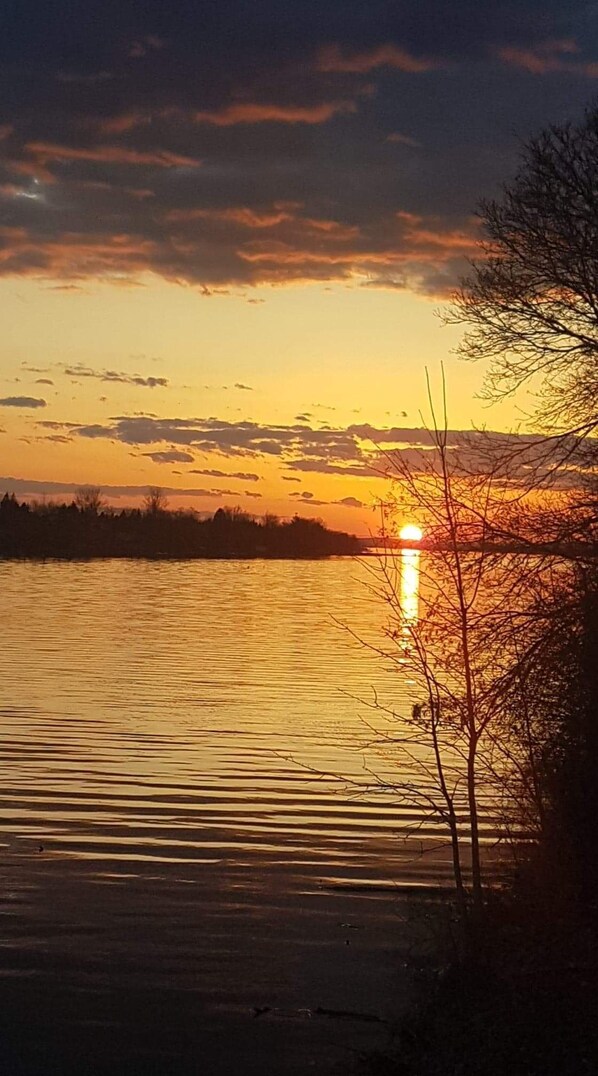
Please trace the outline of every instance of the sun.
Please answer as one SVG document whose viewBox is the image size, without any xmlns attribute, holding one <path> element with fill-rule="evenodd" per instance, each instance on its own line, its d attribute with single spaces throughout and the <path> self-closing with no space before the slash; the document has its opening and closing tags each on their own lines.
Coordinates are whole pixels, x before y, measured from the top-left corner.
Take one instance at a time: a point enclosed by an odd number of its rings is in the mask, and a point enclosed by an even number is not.
<svg viewBox="0 0 598 1076">
<path fill-rule="evenodd" d="M 413 524 L 407 524 L 402 527 L 399 533 L 399 536 L 402 541 L 417 542 L 421 541 L 423 534 L 422 530 L 417 526 Z"/>
</svg>

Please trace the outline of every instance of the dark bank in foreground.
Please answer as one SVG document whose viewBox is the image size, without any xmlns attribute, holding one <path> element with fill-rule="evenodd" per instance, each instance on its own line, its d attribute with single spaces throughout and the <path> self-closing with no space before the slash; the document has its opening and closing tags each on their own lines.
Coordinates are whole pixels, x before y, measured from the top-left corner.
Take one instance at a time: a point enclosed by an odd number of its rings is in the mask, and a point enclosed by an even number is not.
<svg viewBox="0 0 598 1076">
<path fill-rule="evenodd" d="M 329 530 L 321 521 L 297 516 L 286 522 L 269 515 L 259 519 L 238 509 L 219 508 L 213 516 L 203 520 L 191 511 L 172 512 L 150 500 L 145 510 L 130 509 L 114 512 L 90 497 L 68 504 L 37 504 L 19 503 L 13 495 L 5 494 L 0 503 L 0 557 L 85 559 L 97 557 L 190 558 L 311 558 L 357 554 L 362 549 L 358 539 L 351 534 Z"/>
</svg>

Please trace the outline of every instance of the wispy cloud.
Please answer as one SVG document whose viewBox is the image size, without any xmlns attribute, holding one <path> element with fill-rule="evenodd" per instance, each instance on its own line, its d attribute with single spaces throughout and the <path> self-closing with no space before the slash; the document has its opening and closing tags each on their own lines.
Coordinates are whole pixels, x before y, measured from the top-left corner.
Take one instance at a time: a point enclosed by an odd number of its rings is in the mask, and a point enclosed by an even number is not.
<svg viewBox="0 0 598 1076">
<path fill-rule="evenodd" d="M 160 451 L 148 452 L 141 454 L 149 458 L 154 462 L 160 464 L 182 463 L 193 462 L 194 458 L 190 453 L 177 450 L 166 450 Z"/>
<path fill-rule="evenodd" d="M 198 159 L 164 150 L 143 151 L 118 145 L 114 146 L 109 145 L 79 146 L 65 145 L 49 142 L 29 142 L 24 149 L 43 165 L 53 162 L 63 162 L 78 161 L 131 166 L 150 166 L 162 168 L 187 167 L 197 167 L 201 163 Z"/>
<path fill-rule="evenodd" d="M 86 482 L 64 482 L 8 476 L 0 476 L 0 492 L 14 493 L 18 496 L 66 496 L 75 494 Z M 235 491 L 227 488 L 176 487 L 160 486 L 161 490 L 166 496 L 215 500 L 222 500 L 228 497 L 237 498 L 245 496 L 252 497 L 256 494 Z M 143 498 L 148 492 L 148 485 L 123 485 L 101 484 L 101 491 L 107 498 Z"/>
<path fill-rule="evenodd" d="M 260 480 L 260 476 L 251 472 L 227 472 L 217 469 L 199 469 L 193 468 L 187 473 L 199 474 L 212 477 L 232 479 L 238 479 L 244 481 L 255 482 Z"/>
<path fill-rule="evenodd" d="M 168 379 L 164 377 L 145 376 L 112 370 L 98 370 L 79 364 L 69 366 L 65 365 L 62 367 L 64 374 L 74 378 L 90 378 L 99 380 L 103 382 L 112 382 L 152 388 L 168 386 Z"/>
<path fill-rule="evenodd" d="M 420 73 L 429 71 L 440 66 L 438 60 L 417 56 L 400 46 L 390 42 L 362 51 L 343 50 L 337 43 L 321 50 L 318 60 L 318 69 L 325 72 L 366 73 L 381 67 L 388 67 L 410 73 Z"/>
<path fill-rule="evenodd" d="M 36 409 L 46 407 L 46 402 L 44 399 L 25 396 L 11 396 L 0 399 L 0 406 L 31 409 Z"/>
<path fill-rule="evenodd" d="M 319 125 L 325 123 L 334 116 L 356 112 L 356 103 L 351 100 L 339 100 L 310 105 L 290 105 L 274 103 L 252 102 L 240 102 L 230 104 L 220 109 L 195 112 L 193 118 L 196 123 L 203 123 L 223 127 L 267 123 Z"/>
<path fill-rule="evenodd" d="M 555 73 L 562 73 L 578 75 L 593 79 L 598 77 L 598 62 L 582 60 L 579 56 L 579 47 L 575 40 L 569 38 L 557 40 L 547 40 L 530 49 L 517 46 L 504 47 L 498 50 L 499 58 L 504 62 L 532 74 L 543 75 Z"/>
</svg>

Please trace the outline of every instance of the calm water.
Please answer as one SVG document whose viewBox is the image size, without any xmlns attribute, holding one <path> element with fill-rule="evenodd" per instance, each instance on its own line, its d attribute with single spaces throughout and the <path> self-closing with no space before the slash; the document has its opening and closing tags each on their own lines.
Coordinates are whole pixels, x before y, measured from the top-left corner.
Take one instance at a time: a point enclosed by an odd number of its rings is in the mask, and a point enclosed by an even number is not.
<svg viewBox="0 0 598 1076">
<path fill-rule="evenodd" d="M 361 718 L 373 716 L 359 698 L 371 699 L 372 688 L 397 710 L 408 706 L 409 684 L 355 641 L 333 618 L 349 625 L 359 636 L 379 643 L 383 611 L 368 594 L 359 564 L 341 560 L 325 562 L 95 562 L 83 564 L 0 563 L 3 622 L 0 680 L 3 761 L 0 770 L 0 1010 L 4 1072 L 12 1073 L 281 1073 L 327 1072 L 385 1026 L 315 1012 L 317 1008 L 391 1014 L 404 988 L 402 961 L 413 935 L 406 916 L 410 887 L 447 878 L 442 856 L 423 856 L 400 839 L 404 827 L 419 819 L 409 804 L 356 787 L 392 770 L 392 761 L 367 745 L 373 736 Z M 439 835 L 426 825 L 418 835 L 424 842 Z"/>
</svg>

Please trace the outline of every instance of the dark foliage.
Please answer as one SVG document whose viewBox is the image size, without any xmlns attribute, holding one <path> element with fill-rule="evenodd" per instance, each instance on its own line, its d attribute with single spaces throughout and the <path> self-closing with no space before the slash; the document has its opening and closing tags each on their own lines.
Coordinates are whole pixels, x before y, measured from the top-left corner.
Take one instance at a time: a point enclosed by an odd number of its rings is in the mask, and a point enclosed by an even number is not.
<svg viewBox="0 0 598 1076">
<path fill-rule="evenodd" d="M 13 495 L 5 494 L 0 503 L 0 558 L 50 558 L 83 559 L 97 557 L 194 558 L 315 558 L 339 555 L 356 555 L 360 549 L 357 539 L 346 533 L 329 530 L 319 521 L 296 516 L 290 521 L 280 522 L 269 517 L 262 521 L 236 509 L 219 509 L 211 518 L 201 519 L 191 512 L 170 512 L 151 504 L 146 511 L 127 509 L 117 512 L 79 504 L 33 505 L 18 502 Z"/>
<path fill-rule="evenodd" d="M 536 676 L 538 696 L 543 695 L 537 719 L 545 731 L 539 775 L 545 806 L 539 853 L 545 864 L 546 874 L 554 879 L 562 878 L 561 886 L 573 900 L 598 909 L 598 578 L 595 570 L 585 569 L 579 573 L 576 598 L 568 618 L 563 617 L 562 631 L 557 634 Z"/>
</svg>

